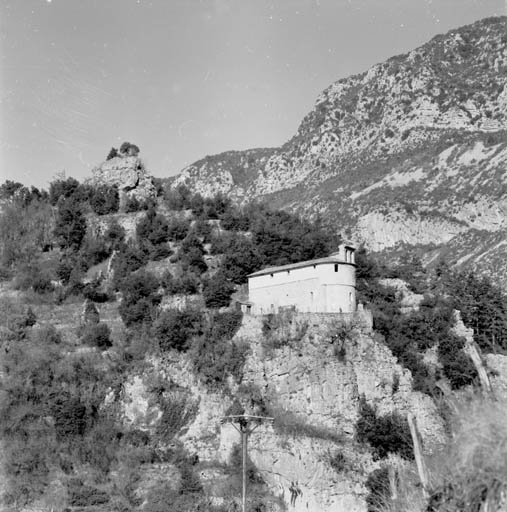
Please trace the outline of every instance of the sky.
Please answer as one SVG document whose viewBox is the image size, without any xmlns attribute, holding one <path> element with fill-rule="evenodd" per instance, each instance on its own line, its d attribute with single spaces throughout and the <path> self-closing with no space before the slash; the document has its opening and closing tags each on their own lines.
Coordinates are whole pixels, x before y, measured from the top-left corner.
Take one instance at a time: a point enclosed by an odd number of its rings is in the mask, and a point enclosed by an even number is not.
<svg viewBox="0 0 507 512">
<path fill-rule="evenodd" d="M 44 188 L 63 171 L 81 181 L 105 158 L 111 148 L 127 141 L 138 145 L 148 170 L 157 177 L 169 177 L 200 158 L 227 150 L 279 146 L 292 137 L 303 117 L 312 107 L 319 93 L 334 81 L 362 71 L 394 55 L 407 52 L 439 34 L 485 17 L 507 14 L 507 0 L 0 0 L 0 182 L 9 179 Z"/>
</svg>

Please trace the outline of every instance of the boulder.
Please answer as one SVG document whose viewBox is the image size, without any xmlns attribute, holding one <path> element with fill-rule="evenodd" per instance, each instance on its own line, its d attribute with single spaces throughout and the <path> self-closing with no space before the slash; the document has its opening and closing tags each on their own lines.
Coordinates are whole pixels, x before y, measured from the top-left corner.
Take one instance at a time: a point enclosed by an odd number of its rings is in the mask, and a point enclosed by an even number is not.
<svg viewBox="0 0 507 512">
<path fill-rule="evenodd" d="M 92 170 L 92 176 L 87 182 L 93 186 L 106 185 L 116 185 L 120 193 L 120 208 L 124 207 L 127 197 L 134 197 L 140 201 L 144 201 L 150 198 L 156 197 L 156 188 L 153 181 L 153 177 L 149 174 L 140 158 L 136 156 L 117 156 L 102 163 Z"/>
</svg>

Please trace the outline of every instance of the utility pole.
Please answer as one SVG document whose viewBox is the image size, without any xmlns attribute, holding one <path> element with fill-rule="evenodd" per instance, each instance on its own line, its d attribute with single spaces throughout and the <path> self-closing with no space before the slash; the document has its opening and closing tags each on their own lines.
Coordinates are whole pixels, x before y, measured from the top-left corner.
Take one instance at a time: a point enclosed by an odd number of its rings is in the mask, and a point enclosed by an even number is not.
<svg viewBox="0 0 507 512">
<path fill-rule="evenodd" d="M 267 422 L 272 423 L 275 418 L 269 417 L 256 416 L 252 415 L 242 414 L 240 415 L 231 415 L 223 417 L 221 421 L 222 424 L 229 423 L 240 433 L 242 446 L 242 512 L 246 512 L 247 482 L 247 459 L 248 461 L 247 451 L 248 437 L 259 427 L 262 422 Z"/>
</svg>

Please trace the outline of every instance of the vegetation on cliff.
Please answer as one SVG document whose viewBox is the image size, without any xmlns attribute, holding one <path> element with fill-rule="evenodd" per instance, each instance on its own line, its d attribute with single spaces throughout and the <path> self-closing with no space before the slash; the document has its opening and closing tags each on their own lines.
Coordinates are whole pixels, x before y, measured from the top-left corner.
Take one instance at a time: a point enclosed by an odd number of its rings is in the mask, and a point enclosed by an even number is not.
<svg viewBox="0 0 507 512">
<path fill-rule="evenodd" d="M 127 378 L 145 370 L 149 357 L 185 355 L 196 378 L 210 390 L 230 394 L 229 382 L 241 383 L 249 346 L 235 337 L 242 315 L 231 307 L 232 297 L 245 281 L 247 274 L 263 267 L 319 257 L 336 250 L 339 239 L 321 225 L 262 205 L 234 206 L 224 195 L 206 199 L 181 187 L 169 191 L 135 214 L 95 211 L 89 190 L 71 178 L 53 183 L 49 193 L 32 191 L 11 182 L 2 187 L 3 213 L 0 222 L 2 237 L 0 274 L 10 295 L 2 304 L 2 388 L 0 426 L 8 481 L 7 504 L 20 507 L 57 494 L 63 506 L 98 507 L 124 511 L 139 508 L 141 500 L 133 491 L 145 465 L 155 463 L 174 467 L 178 477 L 164 492 L 150 492 L 143 502 L 146 510 L 187 510 L 206 502 L 206 493 L 197 479 L 195 456 L 185 451 L 176 436 L 192 422 L 196 406 L 165 384 L 154 383 L 153 392 L 162 413 L 159 428 L 149 433 L 124 422 L 115 406 Z M 465 324 L 474 328 L 477 344 L 485 351 L 505 351 L 506 308 L 503 293 L 486 279 L 460 274 L 440 265 L 437 271 L 426 272 L 415 258 L 387 269 L 362 250 L 358 252 L 358 294 L 373 312 L 375 330 L 397 358 L 412 373 L 414 389 L 436 396 L 439 381 L 446 380 L 455 390 L 475 383 L 475 369 L 463 350 L 464 340 L 453 333 L 453 309 L 461 309 Z M 379 415 L 367 403 L 361 404 L 356 438 L 381 460 L 394 452 L 409 460 L 411 453 L 405 420 L 398 415 Z M 265 410 L 276 418 L 275 429 L 281 433 L 340 443 L 341 434 L 309 424 L 303 417 L 277 410 L 275 400 Z M 278 318 L 266 317 L 264 324 L 264 348 L 275 351 L 303 338 L 307 332 L 303 326 L 281 338 Z M 401 294 L 388 281 L 395 278 L 403 278 L 411 291 L 424 295 L 417 307 L 407 311 Z M 426 355 L 434 349 L 438 363 L 428 363 Z M 137 219 L 127 230 L 125 219 Z M 100 303 L 100 316 L 92 303 Z M 102 318 L 102 311 L 111 312 L 107 319 Z M 79 310 L 87 300 L 81 320 Z M 334 465 L 341 464 L 335 453 Z"/>
</svg>

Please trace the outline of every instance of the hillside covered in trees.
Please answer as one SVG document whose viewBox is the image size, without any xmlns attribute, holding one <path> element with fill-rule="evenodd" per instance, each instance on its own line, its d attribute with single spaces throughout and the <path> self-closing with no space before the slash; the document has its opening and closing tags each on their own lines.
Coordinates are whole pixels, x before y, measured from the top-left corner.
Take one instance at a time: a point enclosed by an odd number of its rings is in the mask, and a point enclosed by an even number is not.
<svg viewBox="0 0 507 512">
<path fill-rule="evenodd" d="M 149 358 L 167 354 L 185 354 L 197 379 L 206 387 L 232 397 L 241 383 L 249 345 L 234 337 L 243 320 L 234 305 L 234 298 L 244 296 L 247 275 L 261 268 L 321 257 L 335 251 L 340 240 L 318 220 L 311 222 L 260 203 L 238 207 L 222 194 L 206 199 L 182 186 L 172 190 L 158 186 L 158 197 L 143 202 L 133 199 L 120 211 L 116 187 L 91 187 L 70 178 L 53 182 L 47 192 L 8 181 L 1 186 L 0 249 L 2 355 L 0 373 L 2 377 L 0 433 L 6 478 L 5 505 L 16 510 L 58 495 L 56 509 L 146 511 L 226 510 L 240 492 L 237 471 L 241 460 L 237 452 L 223 470 L 231 479 L 222 501 L 209 500 L 209 489 L 198 475 L 204 466 L 178 441 L 178 434 L 192 420 L 196 411 L 155 378 L 151 390 L 162 413 L 157 429 L 149 432 L 120 422 L 117 410 L 106 405 L 122 394 L 128 377 L 147 368 Z M 507 301 L 501 290 L 485 277 L 450 270 L 443 261 L 430 273 L 410 253 L 392 268 L 376 262 L 363 248 L 357 253 L 358 298 L 373 312 L 375 336 L 412 375 L 413 389 L 438 401 L 444 383 L 453 390 L 473 389 L 477 384 L 476 369 L 464 350 L 465 340 L 454 332 L 455 310 L 459 310 L 466 326 L 474 329 L 474 339 L 484 354 L 507 352 Z M 356 439 L 381 460 L 396 452 L 409 459 L 410 444 L 406 445 L 407 422 L 399 416 L 381 417 L 366 402 L 360 402 Z M 137 493 L 142 467 L 167 462 L 175 469 L 171 484 L 150 489 L 145 496 Z M 273 499 L 252 464 L 250 480 L 257 497 L 251 510 L 266 510 Z M 409 309 L 396 283 L 402 279 L 409 293 L 420 299 Z M 262 328 L 268 340 L 275 321 L 269 317 Z M 369 480 L 372 496 L 379 490 L 374 474 Z M 257 393 L 252 388 L 241 391 L 253 401 Z M 283 338 L 274 349 L 290 342 Z"/>
</svg>

